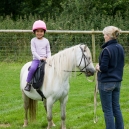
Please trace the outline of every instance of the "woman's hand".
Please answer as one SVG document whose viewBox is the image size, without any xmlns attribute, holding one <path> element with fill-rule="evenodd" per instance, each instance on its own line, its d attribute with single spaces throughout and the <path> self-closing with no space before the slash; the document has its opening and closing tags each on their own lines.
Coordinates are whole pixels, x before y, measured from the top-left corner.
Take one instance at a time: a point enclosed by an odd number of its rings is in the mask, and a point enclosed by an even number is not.
<svg viewBox="0 0 129 129">
<path fill-rule="evenodd" d="M 99 64 L 96 64 L 96 67 L 95 67 L 97 71 L 101 72 L 100 69 L 100 68 Z"/>
</svg>

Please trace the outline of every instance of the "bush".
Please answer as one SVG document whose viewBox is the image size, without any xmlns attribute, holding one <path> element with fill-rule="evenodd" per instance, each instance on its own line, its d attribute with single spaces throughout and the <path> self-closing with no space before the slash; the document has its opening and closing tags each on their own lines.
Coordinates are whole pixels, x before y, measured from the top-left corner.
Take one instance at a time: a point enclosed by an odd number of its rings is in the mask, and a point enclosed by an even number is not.
<svg viewBox="0 0 129 129">
<path fill-rule="evenodd" d="M 4 19 L 2 18 L 4 17 L 0 17 L 1 22 L 0 23 L 0 28 L 3 29 L 14 29 L 27 30 L 31 30 L 34 21 L 40 19 L 45 21 L 47 25 L 47 29 L 50 30 L 89 30 L 89 31 L 93 29 L 96 30 L 102 30 L 105 26 L 112 25 L 116 26 L 123 30 L 129 30 L 128 18 L 127 16 L 124 20 L 121 13 L 117 14 L 115 17 L 99 14 L 95 14 L 95 8 L 93 12 L 93 9 L 90 16 L 85 19 L 85 16 L 81 15 L 77 17 L 79 18 L 77 19 L 71 14 L 63 16 L 64 15 L 58 16 L 56 16 L 56 19 L 50 18 L 44 19 L 39 16 L 33 16 L 30 14 L 29 18 L 25 18 L 27 17 L 25 15 L 24 18 L 20 18 L 15 21 L 10 18 L 9 16 Z M 6 60 L 7 61 L 27 61 L 32 59 L 30 49 L 30 42 L 31 38 L 35 35 L 32 33 L 2 33 L 1 31 L 0 36 L 0 50 L 1 48 L 0 55 L 0 60 L 2 61 Z M 92 46 L 91 35 L 85 34 L 47 34 L 46 32 L 46 38 L 48 38 L 50 42 L 52 54 L 57 53 L 58 51 L 76 44 L 83 43 L 87 44 L 91 50 L 92 52 Z M 126 63 L 128 60 L 128 46 L 129 38 L 128 34 L 122 34 L 120 37 L 119 41 L 123 46 L 125 50 L 126 56 Z M 96 44 L 96 60 L 98 60 L 98 56 L 100 52 L 100 48 L 103 43 L 103 35 L 101 34 L 96 34 L 96 40 L 95 38 Z M 126 14 L 124 15 L 128 15 L 128 11 L 124 13 Z"/>
</svg>

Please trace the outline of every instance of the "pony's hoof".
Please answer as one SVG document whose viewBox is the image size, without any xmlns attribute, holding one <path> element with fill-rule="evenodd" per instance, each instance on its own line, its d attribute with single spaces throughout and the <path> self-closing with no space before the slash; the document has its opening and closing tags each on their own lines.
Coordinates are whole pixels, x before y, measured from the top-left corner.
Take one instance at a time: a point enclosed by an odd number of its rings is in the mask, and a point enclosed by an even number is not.
<svg viewBox="0 0 129 129">
<path fill-rule="evenodd" d="M 24 127 L 28 126 L 24 124 L 23 127 Z"/>
<path fill-rule="evenodd" d="M 52 126 L 55 127 L 56 126 L 53 122 Z"/>
<path fill-rule="evenodd" d="M 51 126 L 54 127 L 56 126 L 53 121 L 52 119 Z"/>
<path fill-rule="evenodd" d="M 23 127 L 26 127 L 28 125 L 28 121 L 26 120 L 24 120 L 24 124 Z"/>
<path fill-rule="evenodd" d="M 47 129 L 51 129 L 49 128 L 54 127 L 56 126 L 52 121 L 51 125 L 48 125 Z"/>
</svg>

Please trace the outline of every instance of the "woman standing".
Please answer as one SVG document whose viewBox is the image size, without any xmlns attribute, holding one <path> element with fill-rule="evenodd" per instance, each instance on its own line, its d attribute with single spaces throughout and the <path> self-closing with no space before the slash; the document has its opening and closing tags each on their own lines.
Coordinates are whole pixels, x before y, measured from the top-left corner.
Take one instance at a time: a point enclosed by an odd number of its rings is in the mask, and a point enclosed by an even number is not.
<svg viewBox="0 0 129 129">
<path fill-rule="evenodd" d="M 122 82 L 124 63 L 124 52 L 123 48 L 117 41 L 117 39 L 118 35 L 119 37 L 120 31 L 117 27 L 113 26 L 108 26 L 104 28 L 103 31 L 105 42 L 102 47 L 103 50 L 102 51 L 99 57 L 99 64 L 96 65 L 96 69 L 98 72 L 97 77 L 98 75 L 98 84 L 100 96 L 102 107 L 104 114 L 106 129 L 124 129 L 124 124 L 122 115 L 119 102 L 120 94 L 121 80 Z"/>
</svg>

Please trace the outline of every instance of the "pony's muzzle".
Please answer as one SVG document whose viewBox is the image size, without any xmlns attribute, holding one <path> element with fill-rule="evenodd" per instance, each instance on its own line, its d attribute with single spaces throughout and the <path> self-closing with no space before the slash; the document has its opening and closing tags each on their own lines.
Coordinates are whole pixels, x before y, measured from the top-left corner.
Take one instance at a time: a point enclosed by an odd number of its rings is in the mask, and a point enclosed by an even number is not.
<svg viewBox="0 0 129 129">
<path fill-rule="evenodd" d="M 85 75 L 88 76 L 93 76 L 96 71 L 94 70 L 86 70 Z"/>
</svg>

